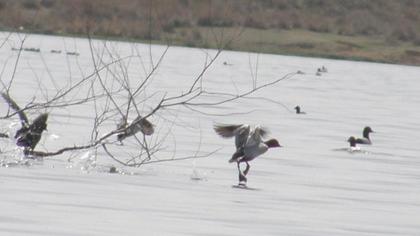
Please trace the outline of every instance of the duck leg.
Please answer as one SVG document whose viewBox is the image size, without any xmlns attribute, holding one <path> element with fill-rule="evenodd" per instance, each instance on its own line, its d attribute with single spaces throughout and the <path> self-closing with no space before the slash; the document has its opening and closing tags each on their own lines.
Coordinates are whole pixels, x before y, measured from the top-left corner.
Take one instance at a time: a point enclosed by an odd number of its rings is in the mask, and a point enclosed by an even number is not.
<svg viewBox="0 0 420 236">
<path fill-rule="evenodd" d="M 24 148 L 23 152 L 25 157 L 28 157 L 30 153 L 30 149 L 28 147 L 24 147 Z"/>
<path fill-rule="evenodd" d="M 247 182 L 247 178 L 245 176 L 242 172 L 240 168 L 240 162 L 237 162 L 238 169 L 239 173 L 239 183 L 244 182 L 246 183 Z"/>
<path fill-rule="evenodd" d="M 246 167 L 245 171 L 242 173 L 246 176 L 247 175 L 250 169 L 250 166 L 248 162 L 245 162 L 247 166 Z"/>
</svg>

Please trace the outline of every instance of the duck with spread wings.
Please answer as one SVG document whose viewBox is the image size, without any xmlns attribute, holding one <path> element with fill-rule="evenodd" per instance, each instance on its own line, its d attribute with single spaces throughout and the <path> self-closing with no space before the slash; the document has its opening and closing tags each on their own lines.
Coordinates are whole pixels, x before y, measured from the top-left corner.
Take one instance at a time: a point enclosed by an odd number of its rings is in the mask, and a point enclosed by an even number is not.
<svg viewBox="0 0 420 236">
<path fill-rule="evenodd" d="M 235 142 L 236 150 L 229 161 L 231 163 L 236 162 L 238 167 L 239 175 L 239 185 L 246 185 L 247 180 L 246 175 L 248 174 L 250 167 L 249 162 L 266 152 L 269 148 L 282 147 L 276 139 L 270 139 L 266 141 L 263 141 L 263 138 L 267 136 L 268 130 L 258 125 L 252 129 L 250 125 L 245 124 L 235 125 L 225 125 L 219 124 L 214 126 L 214 129 L 217 134 L 224 138 L 228 138 L 235 137 Z M 242 172 L 239 164 L 243 162 L 247 163 L 246 164 L 246 169 Z"/>
<path fill-rule="evenodd" d="M 19 146 L 24 147 L 24 151 L 25 155 L 29 154 L 36 146 L 40 140 L 42 135 L 42 132 L 47 129 L 48 113 L 43 113 L 34 119 L 32 123 L 30 123 L 25 113 L 9 95 L 5 93 L 1 93 L 1 95 L 12 109 L 18 114 L 22 127 L 17 131 L 14 137 L 16 140 L 16 145 Z"/>
</svg>

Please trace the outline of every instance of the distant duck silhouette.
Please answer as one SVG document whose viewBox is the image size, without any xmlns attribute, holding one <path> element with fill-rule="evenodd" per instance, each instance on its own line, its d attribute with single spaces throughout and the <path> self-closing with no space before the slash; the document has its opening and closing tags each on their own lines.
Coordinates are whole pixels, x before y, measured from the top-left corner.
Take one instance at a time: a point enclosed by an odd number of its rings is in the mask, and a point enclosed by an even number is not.
<svg viewBox="0 0 420 236">
<path fill-rule="evenodd" d="M 324 66 L 323 66 L 317 69 L 318 74 L 319 73 L 327 73 L 328 71 L 326 67 Z"/>
<path fill-rule="evenodd" d="M 324 73 L 327 73 L 328 71 L 326 67 L 325 66 L 321 66 L 323 67 L 317 69 L 316 74 L 317 76 L 321 76 L 323 72 Z"/>
<path fill-rule="evenodd" d="M 214 126 L 214 129 L 217 134 L 224 138 L 228 138 L 235 137 L 235 144 L 236 150 L 229 161 L 229 163 L 236 162 L 239 173 L 239 185 L 245 186 L 247 181 L 246 175 L 248 174 L 250 167 L 248 162 L 252 160 L 266 152 L 269 148 L 280 147 L 281 146 L 276 139 L 271 139 L 267 141 L 263 141 L 262 138 L 268 135 L 268 130 L 259 126 L 254 127 L 256 128 L 251 129 L 250 125 L 245 124 L 235 125 L 223 125 L 219 124 Z M 246 162 L 246 169 L 242 172 L 240 168 L 240 163 Z"/>
<path fill-rule="evenodd" d="M 306 114 L 306 112 L 301 111 L 301 110 L 300 106 L 296 106 L 294 109 L 296 110 L 296 114 Z"/>
<path fill-rule="evenodd" d="M 120 129 L 125 129 L 125 131 L 117 135 L 117 140 L 121 142 L 126 138 L 131 136 L 135 134 L 140 131 L 145 135 L 151 135 L 154 133 L 154 129 L 153 124 L 146 119 L 141 116 L 138 116 L 138 117 L 129 124 L 128 124 L 124 121 L 120 124 L 119 124 L 117 128 Z"/>
<path fill-rule="evenodd" d="M 368 145 L 372 144 L 372 143 L 369 136 L 370 133 L 375 132 L 370 128 L 372 127 L 366 126 L 363 130 L 363 138 L 358 138 L 356 139 L 356 143 L 361 144 L 370 144 Z"/>
<path fill-rule="evenodd" d="M 14 137 L 16 140 L 16 145 L 19 146 L 24 147 L 24 151 L 25 155 L 29 154 L 36 146 L 40 140 L 42 135 L 42 132 L 47 129 L 47 123 L 48 115 L 47 113 L 43 113 L 34 119 L 32 123 L 29 123 L 28 119 L 26 115 L 20 108 L 17 104 L 9 95 L 5 93 L 1 93 L 2 96 L 13 110 L 17 112 L 18 116 L 19 116 L 22 127 L 17 131 Z"/>
<path fill-rule="evenodd" d="M 26 51 L 35 52 L 40 52 L 40 49 L 38 48 L 25 48 L 22 50 Z"/>
<path fill-rule="evenodd" d="M 79 56 L 80 54 L 77 52 L 66 52 L 67 55 L 75 56 Z"/>
</svg>

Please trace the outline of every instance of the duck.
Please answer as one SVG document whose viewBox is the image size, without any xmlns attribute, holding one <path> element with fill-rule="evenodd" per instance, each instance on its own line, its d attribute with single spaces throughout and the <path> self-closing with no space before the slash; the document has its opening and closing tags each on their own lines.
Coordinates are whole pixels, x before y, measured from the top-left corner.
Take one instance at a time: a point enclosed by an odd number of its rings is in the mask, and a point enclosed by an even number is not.
<svg viewBox="0 0 420 236">
<path fill-rule="evenodd" d="M 6 101 L 11 108 L 18 114 L 22 127 L 16 131 L 14 138 L 15 138 L 17 146 L 24 147 L 24 154 L 27 155 L 33 151 L 40 140 L 42 136 L 43 131 L 48 129 L 47 128 L 48 113 L 43 113 L 38 116 L 34 119 L 32 123 L 30 123 L 26 115 L 23 111 L 17 104 L 9 95 L 5 93 L 1 93 L 2 96 Z"/>
<path fill-rule="evenodd" d="M 235 145 L 236 149 L 228 163 L 236 163 L 238 168 L 239 176 L 239 185 L 246 186 L 247 180 L 246 176 L 250 170 L 250 166 L 249 162 L 253 160 L 259 156 L 265 153 L 270 148 L 283 147 L 279 144 L 278 140 L 273 138 L 266 141 L 262 141 L 268 134 L 268 130 L 258 125 L 253 128 L 248 124 L 230 125 L 220 124 L 216 124 L 213 128 L 218 135 L 224 138 L 230 138 L 235 137 Z M 240 167 L 240 163 L 246 163 L 246 168 L 243 172 Z"/>
<path fill-rule="evenodd" d="M 360 149 L 361 148 L 356 146 L 357 140 L 354 136 L 352 136 L 348 138 L 347 142 L 349 142 L 350 146 L 350 147 L 349 151 L 351 152 L 355 151 L 360 150 Z"/>
<path fill-rule="evenodd" d="M 67 55 L 75 56 L 79 56 L 80 54 L 77 52 L 66 52 Z"/>
<path fill-rule="evenodd" d="M 60 50 L 53 49 L 49 51 L 52 53 L 60 54 L 61 52 L 61 50 Z"/>
<path fill-rule="evenodd" d="M 301 111 L 301 109 L 299 105 L 297 105 L 294 109 L 296 110 L 296 114 L 306 114 L 306 112 Z"/>
<path fill-rule="evenodd" d="M 372 127 L 366 126 L 363 130 L 363 138 L 356 138 L 356 143 L 361 144 L 368 144 L 368 145 L 372 144 L 372 143 L 370 139 L 369 134 L 375 132 L 370 128 Z"/>
<path fill-rule="evenodd" d="M 138 132 L 140 131 L 145 135 L 151 136 L 154 132 L 154 128 L 152 123 L 145 118 L 139 115 L 136 119 L 135 119 L 129 124 L 126 123 L 126 119 L 122 119 L 124 120 L 118 125 L 117 129 L 125 129 L 122 133 L 117 134 L 117 140 L 121 142 L 126 138 L 132 136 Z"/>
<path fill-rule="evenodd" d="M 33 151 L 40 140 L 42 136 L 42 132 L 47 129 L 47 127 L 48 113 L 43 113 L 39 115 L 39 116 L 35 118 L 31 124 L 27 123 L 22 125 L 22 128 L 17 131 L 15 135 L 16 142 L 17 146 L 20 146 L 25 148 L 24 152 L 25 154 L 31 152 L 29 151 Z"/>
</svg>

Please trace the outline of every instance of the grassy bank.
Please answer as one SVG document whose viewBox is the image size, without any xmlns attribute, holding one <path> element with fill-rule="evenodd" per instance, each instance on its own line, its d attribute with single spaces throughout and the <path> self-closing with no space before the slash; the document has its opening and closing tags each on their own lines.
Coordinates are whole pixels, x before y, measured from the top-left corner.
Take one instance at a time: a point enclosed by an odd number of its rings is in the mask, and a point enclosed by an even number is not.
<svg viewBox="0 0 420 236">
<path fill-rule="evenodd" d="M 233 39 L 231 43 L 227 46 L 227 49 L 242 51 L 247 51 L 276 54 L 280 54 L 330 58 L 381 62 L 414 65 L 420 65 L 420 46 L 407 42 L 395 40 L 390 41 L 388 38 L 379 36 L 375 37 L 369 36 L 348 36 L 329 33 L 322 33 L 305 30 L 288 30 L 260 29 L 246 28 L 240 33 L 241 29 L 237 28 L 216 28 L 200 27 L 195 34 L 200 36 L 199 40 L 190 40 L 186 36 L 190 29 L 182 28 L 177 29 L 174 33 L 164 35 L 165 41 L 168 41 L 176 45 L 217 48 L 222 41 L 226 42 Z"/>
<path fill-rule="evenodd" d="M 135 0 L 15 0 L 13 1 L 0 1 L 0 29 L 13 31 L 22 28 L 28 32 L 47 34 L 85 36 L 88 31 L 95 37 L 124 40 L 130 40 L 196 47 L 216 48 L 231 40 L 225 49 L 281 54 L 363 60 L 414 65 L 420 65 L 420 1 L 408 0 L 354 0 L 350 1 L 338 0 L 275 0 L 271 1 L 245 0 L 238 1 L 234 0 Z"/>
</svg>

